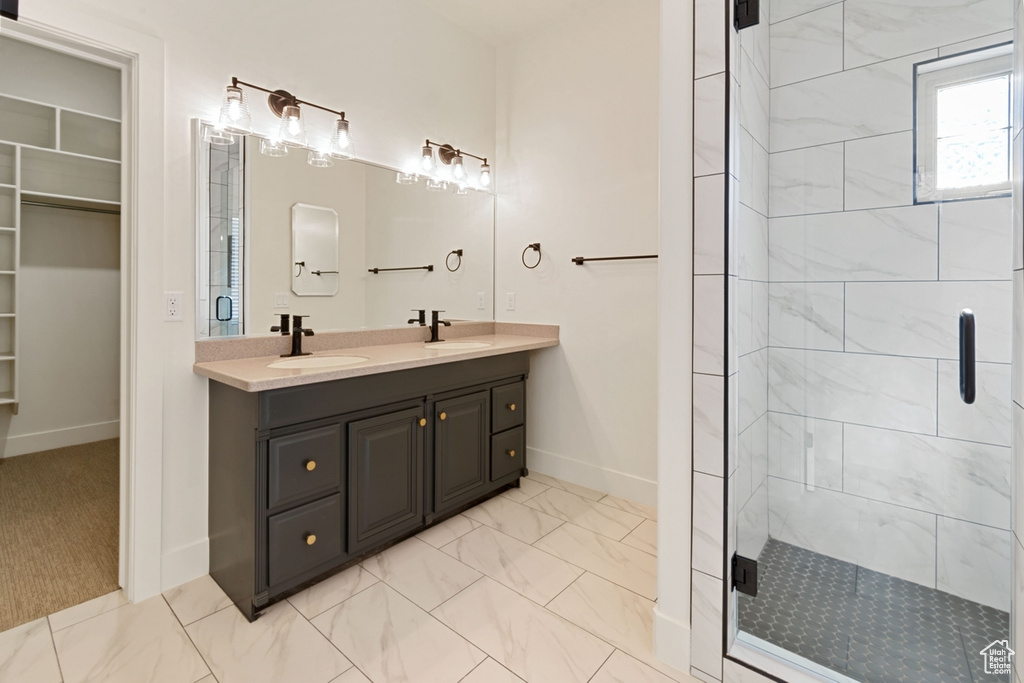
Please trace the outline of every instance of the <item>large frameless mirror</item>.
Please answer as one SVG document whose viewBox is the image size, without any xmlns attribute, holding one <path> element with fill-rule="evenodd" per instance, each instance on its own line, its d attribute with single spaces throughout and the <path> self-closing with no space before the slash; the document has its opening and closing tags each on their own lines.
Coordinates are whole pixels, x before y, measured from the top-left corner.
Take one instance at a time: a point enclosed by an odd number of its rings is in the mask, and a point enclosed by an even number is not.
<svg viewBox="0 0 1024 683">
<path fill-rule="evenodd" d="M 213 145 L 201 139 L 198 120 L 193 130 L 197 161 L 197 337 L 266 335 L 282 312 L 309 316 L 309 326 L 318 331 L 339 331 L 407 325 L 411 309 L 445 309 L 447 319 L 493 320 L 494 195 L 483 192 L 431 192 L 422 184 L 398 184 L 395 170 L 356 160 L 340 161 L 327 168 L 308 165 L 306 150 L 295 148 L 280 158 L 261 154 L 259 136 L 236 136 L 232 145 Z M 298 227 L 305 220 L 305 210 L 318 217 L 331 216 L 327 230 Z M 299 206 L 306 206 L 296 224 L 292 213 Z M 323 239 L 334 225 L 336 237 Z M 449 255 L 461 251 L 461 259 Z"/>
</svg>

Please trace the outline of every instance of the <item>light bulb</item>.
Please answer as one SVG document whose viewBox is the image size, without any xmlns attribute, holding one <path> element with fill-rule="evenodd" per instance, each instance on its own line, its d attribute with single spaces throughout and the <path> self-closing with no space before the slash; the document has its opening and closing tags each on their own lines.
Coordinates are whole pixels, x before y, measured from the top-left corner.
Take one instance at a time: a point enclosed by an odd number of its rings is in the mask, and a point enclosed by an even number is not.
<svg viewBox="0 0 1024 683">
<path fill-rule="evenodd" d="M 242 89 L 236 86 L 227 86 L 218 121 L 220 127 L 239 132 L 247 133 L 251 132 L 251 117 Z"/>
<path fill-rule="evenodd" d="M 281 141 L 287 144 L 295 146 L 306 146 L 307 140 L 301 110 L 298 105 L 286 105 L 282 110 L 280 131 L 278 136 Z"/>
<path fill-rule="evenodd" d="M 432 173 L 435 169 L 435 163 L 432 149 L 429 145 L 425 145 L 422 149 L 422 155 L 420 165 L 422 170 L 427 173 Z"/>
<path fill-rule="evenodd" d="M 349 132 L 349 122 L 343 118 L 339 118 L 335 123 L 335 128 L 332 134 L 329 150 L 329 154 L 333 157 L 341 159 L 349 159 L 353 157 L 354 147 Z"/>
<path fill-rule="evenodd" d="M 455 157 L 452 161 L 452 167 L 451 171 L 453 178 L 459 181 L 465 180 L 467 177 L 467 173 L 464 166 L 462 155 Z"/>
<path fill-rule="evenodd" d="M 489 187 L 491 183 L 491 170 L 489 165 L 486 162 L 481 165 L 479 181 L 480 185 L 485 188 Z"/>
</svg>

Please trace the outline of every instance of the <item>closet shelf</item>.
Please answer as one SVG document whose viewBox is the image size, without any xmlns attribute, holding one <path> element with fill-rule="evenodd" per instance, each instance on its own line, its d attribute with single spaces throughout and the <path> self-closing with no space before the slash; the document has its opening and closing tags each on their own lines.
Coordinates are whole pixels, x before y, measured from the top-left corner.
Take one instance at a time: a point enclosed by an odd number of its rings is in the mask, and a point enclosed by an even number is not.
<svg viewBox="0 0 1024 683">
<path fill-rule="evenodd" d="M 121 161 L 103 157 L 82 154 L 53 148 L 20 143 L 5 143 L 8 144 L 17 144 L 24 149 L 58 155 L 67 157 L 100 162 L 119 166 Z"/>
<path fill-rule="evenodd" d="M 121 123 L 120 118 L 114 118 L 78 109 L 61 106 L 19 96 L 4 93 L 1 96 L 6 99 L 16 101 L 47 108 L 56 111 L 64 111 L 82 115 L 110 122 Z"/>
<path fill-rule="evenodd" d="M 15 189 L 16 186 L 12 184 L 0 183 L 0 189 Z"/>
<path fill-rule="evenodd" d="M 113 209 L 121 206 L 120 202 L 83 197 L 50 193 L 26 191 L 24 189 L 21 194 L 22 200 L 35 201 L 46 203 L 60 204 L 71 208 L 100 209 Z"/>
</svg>

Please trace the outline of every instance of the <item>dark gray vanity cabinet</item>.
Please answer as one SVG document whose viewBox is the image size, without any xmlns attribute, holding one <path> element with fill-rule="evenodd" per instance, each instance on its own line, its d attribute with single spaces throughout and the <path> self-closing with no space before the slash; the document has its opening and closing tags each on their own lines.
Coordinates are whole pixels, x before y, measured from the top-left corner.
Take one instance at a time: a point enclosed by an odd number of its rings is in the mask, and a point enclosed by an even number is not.
<svg viewBox="0 0 1024 683">
<path fill-rule="evenodd" d="M 529 367 L 528 351 L 260 392 L 246 392 L 215 381 L 209 382 L 209 522 L 211 575 L 250 621 L 269 603 L 414 533 L 511 485 L 525 473 L 524 386 Z"/>
</svg>

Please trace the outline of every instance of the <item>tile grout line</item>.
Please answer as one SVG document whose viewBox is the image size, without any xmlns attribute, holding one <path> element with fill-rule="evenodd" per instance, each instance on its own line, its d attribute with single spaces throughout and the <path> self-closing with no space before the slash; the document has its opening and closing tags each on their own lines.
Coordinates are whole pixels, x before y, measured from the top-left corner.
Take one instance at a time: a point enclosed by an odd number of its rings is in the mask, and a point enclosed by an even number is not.
<svg viewBox="0 0 1024 683">
<path fill-rule="evenodd" d="M 51 646 L 53 649 L 54 655 L 58 668 L 62 683 L 65 679 L 63 672 L 63 668 L 60 661 L 55 642 L 55 636 L 50 619 L 50 615 L 46 616 L 47 626 L 50 634 Z"/>
<path fill-rule="evenodd" d="M 215 682 L 219 680 L 213 672 L 213 670 L 205 656 L 186 629 L 180 618 L 168 601 L 164 593 L 159 593 L 160 597 L 164 602 L 182 631 L 188 639 L 196 653 L 201 659 L 208 670 L 208 675 L 213 676 Z M 196 680 L 200 681 L 207 676 L 204 676 Z M 221 610 L 217 610 L 210 615 L 215 614 Z"/>
</svg>

